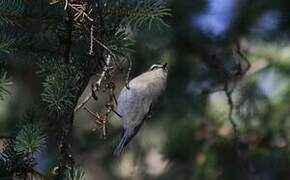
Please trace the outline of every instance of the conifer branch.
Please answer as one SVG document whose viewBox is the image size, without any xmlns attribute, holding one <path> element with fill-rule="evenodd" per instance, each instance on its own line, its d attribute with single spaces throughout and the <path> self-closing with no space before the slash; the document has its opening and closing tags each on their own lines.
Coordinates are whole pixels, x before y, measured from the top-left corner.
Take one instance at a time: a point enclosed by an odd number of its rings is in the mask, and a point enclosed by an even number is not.
<svg viewBox="0 0 290 180">
<path fill-rule="evenodd" d="M 92 92 L 84 98 L 84 99 L 80 104 L 76 106 L 74 110 L 75 112 L 82 108 L 93 96 L 93 93 L 94 93 L 99 90 L 100 87 L 102 82 L 105 77 L 106 73 L 108 73 L 109 69 L 110 69 L 109 67 L 111 63 L 111 59 L 112 59 L 111 55 L 108 55 L 106 59 L 106 63 L 100 76 L 92 90 L 93 92 Z"/>
<path fill-rule="evenodd" d="M 129 60 L 126 81 L 127 85 L 132 66 L 132 63 L 129 58 L 133 50 L 132 46 L 134 43 L 126 31 L 126 27 L 128 24 L 128 18 L 139 25 L 150 25 L 154 20 L 149 21 L 148 17 L 154 15 L 156 22 L 162 17 L 166 15 L 167 10 L 156 4 L 152 6 L 138 6 L 138 8 L 132 7 L 120 1 L 103 1 L 99 0 L 93 1 L 71 0 L 52 0 L 51 4 L 60 3 L 65 6 L 60 8 L 65 10 L 60 13 L 58 12 L 52 16 L 63 20 L 55 26 L 55 24 L 42 27 L 56 28 L 44 32 L 46 37 L 38 36 L 34 39 L 47 40 L 51 37 L 59 39 L 56 46 L 50 46 L 50 42 L 46 47 L 42 47 L 43 43 L 36 42 L 32 56 L 40 59 L 39 66 L 43 89 L 41 96 L 42 102 L 49 113 L 49 117 L 52 117 L 58 120 L 59 124 L 58 145 L 59 161 L 57 166 L 54 170 L 53 179 L 68 179 L 77 180 L 84 179 L 84 171 L 78 171 L 75 167 L 75 163 L 70 151 L 74 119 L 74 112 L 83 107 L 89 113 L 95 117 L 95 121 L 101 132 L 103 137 L 107 138 L 108 116 L 112 112 L 120 116 L 114 109 L 114 106 L 117 102 L 114 95 L 115 85 L 113 77 L 116 70 L 121 70 L 124 60 Z M 33 170 L 36 162 L 34 155 L 40 152 L 46 143 L 45 136 L 42 131 L 33 125 L 27 125 L 19 132 L 17 136 L 10 139 L 4 136 L 0 137 L 10 142 L 8 150 L 10 154 L 7 159 L 16 157 L 8 165 L 12 173 L 20 171 L 25 179 L 29 174 L 33 178 L 46 179 L 50 179 Z M 26 12 L 23 5 L 25 1 L 17 0 L 0 0 L 0 24 L 6 19 L 12 20 Z M 10 37 L 0 34 L 0 51 L 8 54 L 15 51 L 28 49 L 32 47 L 22 45 L 26 43 L 18 43 L 19 40 L 9 32 Z M 100 113 L 95 113 L 90 110 L 85 105 L 92 97 L 97 99 L 96 93 L 103 87 L 109 96 L 109 100 L 104 106 L 104 111 Z M 77 102 L 90 80 L 91 76 L 98 73 L 98 79 L 94 82 L 91 93 L 78 106 Z M 75 42 L 80 42 L 82 48 L 76 49 L 74 45 Z M 79 58 L 89 54 L 89 59 L 84 60 Z M 45 58 L 38 58 L 43 56 L 39 53 L 44 53 L 49 57 Z M 40 20 L 47 21 L 43 25 L 49 25 L 46 18 Z M 2 95 L 1 91 L 2 85 L 0 81 L 0 94 Z M 23 156 L 23 152 L 28 155 L 30 156 Z M 139 12 L 133 13 L 137 8 Z M 19 37 L 23 37 L 22 31 Z M 134 16 L 139 16 L 135 20 Z M 65 26 L 62 30 L 60 26 Z M 61 63 L 59 56 L 63 60 Z M 109 6 L 110 2 L 113 6 Z"/>
<path fill-rule="evenodd" d="M 66 11 L 65 14 L 64 19 L 66 27 L 66 35 L 64 39 L 64 53 L 63 51 L 64 55 L 63 55 L 64 57 L 64 61 L 66 64 L 71 63 L 71 53 L 72 39 L 73 23 L 72 15 L 71 15 L 69 11 Z"/>
</svg>

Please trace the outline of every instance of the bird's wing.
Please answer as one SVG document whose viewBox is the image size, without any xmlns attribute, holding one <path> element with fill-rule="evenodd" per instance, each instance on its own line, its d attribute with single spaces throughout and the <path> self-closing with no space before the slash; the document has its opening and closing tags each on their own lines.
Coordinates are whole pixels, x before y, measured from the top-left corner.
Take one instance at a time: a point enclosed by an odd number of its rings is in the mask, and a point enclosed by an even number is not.
<svg viewBox="0 0 290 180">
<path fill-rule="evenodd" d="M 139 91 L 132 87 L 129 88 L 131 89 L 124 88 L 121 92 L 118 98 L 117 103 L 118 101 L 117 111 L 122 117 L 122 119 L 126 118 L 126 121 L 123 122 L 134 123 L 131 125 L 137 125 L 141 123 L 145 116 L 149 111 L 150 107 L 152 103 L 150 99 L 144 97 L 144 95 Z"/>
</svg>

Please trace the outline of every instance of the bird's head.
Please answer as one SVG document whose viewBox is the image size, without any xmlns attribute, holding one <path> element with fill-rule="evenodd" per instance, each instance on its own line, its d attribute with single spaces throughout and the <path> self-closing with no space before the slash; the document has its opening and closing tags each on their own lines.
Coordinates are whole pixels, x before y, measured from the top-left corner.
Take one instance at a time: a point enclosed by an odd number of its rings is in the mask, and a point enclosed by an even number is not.
<svg viewBox="0 0 290 180">
<path fill-rule="evenodd" d="M 150 67 L 149 71 L 153 71 L 157 70 L 162 69 L 165 71 L 168 71 L 167 67 L 167 63 L 163 63 L 165 64 L 154 64 Z"/>
</svg>

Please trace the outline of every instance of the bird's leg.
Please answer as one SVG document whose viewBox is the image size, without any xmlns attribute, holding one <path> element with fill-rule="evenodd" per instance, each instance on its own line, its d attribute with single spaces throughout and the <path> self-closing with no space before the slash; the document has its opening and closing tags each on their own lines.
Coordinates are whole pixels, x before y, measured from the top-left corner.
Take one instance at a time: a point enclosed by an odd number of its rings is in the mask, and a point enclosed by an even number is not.
<svg viewBox="0 0 290 180">
<path fill-rule="evenodd" d="M 129 58 L 128 60 L 129 64 L 128 70 L 126 75 L 126 79 L 125 86 L 128 90 L 130 89 L 129 84 L 130 72 L 131 74 L 132 68 L 132 62 Z"/>
<path fill-rule="evenodd" d="M 111 95 L 116 105 L 118 105 L 118 103 L 114 93 L 111 94 Z"/>
<path fill-rule="evenodd" d="M 96 84 L 92 83 L 91 85 L 91 89 L 92 97 L 95 98 L 93 99 L 97 101 L 98 99 L 97 94 L 96 96 L 96 91 L 98 88 Z"/>
<path fill-rule="evenodd" d="M 113 112 L 118 116 L 121 118 L 123 117 L 115 110 L 113 105 L 111 104 L 107 104 L 106 107 L 108 110 L 108 111 Z"/>
<path fill-rule="evenodd" d="M 120 118 L 122 118 L 122 117 L 118 112 L 113 109 L 112 111 Z"/>
<path fill-rule="evenodd" d="M 118 104 L 118 103 L 114 93 L 115 87 L 116 87 L 114 83 L 112 82 L 108 82 L 106 85 L 106 86 L 109 90 L 110 91 L 109 95 L 110 97 L 110 101 L 113 101 L 117 106 Z"/>
<path fill-rule="evenodd" d="M 151 119 L 152 117 L 152 105 L 150 105 L 149 110 L 145 117 L 145 119 Z"/>
</svg>

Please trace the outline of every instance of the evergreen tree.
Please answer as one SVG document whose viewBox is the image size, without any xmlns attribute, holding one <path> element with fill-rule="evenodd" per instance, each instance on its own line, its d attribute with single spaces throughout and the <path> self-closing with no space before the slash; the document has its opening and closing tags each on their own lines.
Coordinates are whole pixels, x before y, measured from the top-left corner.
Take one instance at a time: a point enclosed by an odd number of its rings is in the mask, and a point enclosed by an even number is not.
<svg viewBox="0 0 290 180">
<path fill-rule="evenodd" d="M 37 107 L 40 114 L 38 121 L 33 121 L 23 117 L 25 123 L 21 125 L 16 134 L 1 137 L 4 147 L 0 155 L 1 175 L 13 178 L 66 179 L 80 180 L 84 178 L 84 172 L 77 168 L 70 153 L 71 139 L 74 117 L 74 112 L 81 108 L 86 108 L 86 100 L 93 99 L 97 100 L 98 91 L 103 90 L 110 96 L 110 100 L 105 107 L 109 112 L 114 111 L 114 74 L 119 71 L 126 76 L 131 68 L 131 56 L 134 51 L 134 34 L 140 29 L 145 29 L 149 31 L 155 26 L 162 29 L 168 27 L 164 20 L 165 17 L 170 15 L 170 10 L 164 6 L 164 2 L 157 0 L 132 1 L 122 0 L 53 0 L 49 2 L 45 0 L 0 0 L 0 56 L 1 62 L 0 97 L 4 98 L 9 91 L 9 87 L 11 83 L 12 69 L 24 65 L 36 70 L 37 75 L 41 80 L 42 89 L 40 102 L 33 103 L 33 107 Z M 41 120 L 51 123 L 58 128 L 56 137 L 59 141 L 57 146 L 59 163 L 54 169 L 49 178 L 37 172 L 34 168 L 36 164 L 35 155 L 42 151 L 47 142 L 47 136 Z M 88 84 L 90 78 L 95 75 L 99 78 L 93 83 L 91 92 L 85 101 L 77 105 L 79 98 Z M 103 114 L 103 123 L 109 114 Z"/>
</svg>

